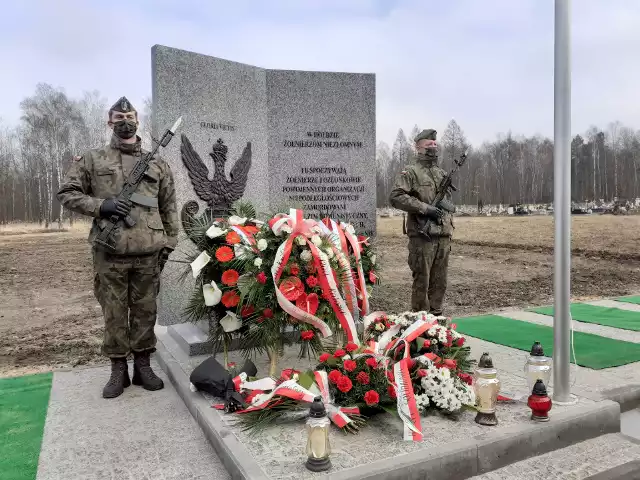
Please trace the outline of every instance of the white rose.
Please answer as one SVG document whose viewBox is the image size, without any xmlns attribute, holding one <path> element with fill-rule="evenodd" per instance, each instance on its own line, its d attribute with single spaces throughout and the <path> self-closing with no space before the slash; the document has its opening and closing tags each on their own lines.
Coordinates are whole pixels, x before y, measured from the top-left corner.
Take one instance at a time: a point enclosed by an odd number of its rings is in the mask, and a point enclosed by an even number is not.
<svg viewBox="0 0 640 480">
<path fill-rule="evenodd" d="M 302 251 L 300 255 L 301 260 L 305 262 L 309 262 L 311 261 L 313 257 L 310 251 L 306 249 Z"/>
<path fill-rule="evenodd" d="M 268 245 L 267 240 L 265 239 L 261 239 L 257 241 L 257 246 L 260 251 L 263 251 L 267 249 Z"/>
<path fill-rule="evenodd" d="M 311 241 L 315 246 L 320 247 L 322 243 L 322 240 L 319 235 L 314 235 L 311 237 Z"/>
<path fill-rule="evenodd" d="M 283 232 L 287 234 L 288 234 L 292 233 L 292 228 L 288 225 L 284 225 L 281 230 Z"/>
<path fill-rule="evenodd" d="M 254 266 L 258 267 L 258 268 L 262 266 L 263 260 L 259 257 L 254 260 Z"/>
<path fill-rule="evenodd" d="M 300 235 L 297 238 L 296 236 L 296 241 L 298 245 L 302 246 L 306 245 L 306 239 L 304 236 Z"/>
</svg>

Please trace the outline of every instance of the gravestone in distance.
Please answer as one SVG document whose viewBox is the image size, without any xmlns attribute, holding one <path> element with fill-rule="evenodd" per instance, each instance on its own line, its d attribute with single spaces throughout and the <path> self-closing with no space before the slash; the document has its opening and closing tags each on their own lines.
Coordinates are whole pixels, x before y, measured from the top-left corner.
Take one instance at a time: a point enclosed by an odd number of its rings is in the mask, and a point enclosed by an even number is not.
<svg viewBox="0 0 640 480">
<path fill-rule="evenodd" d="M 319 219 L 326 216 L 351 223 L 358 233 L 374 236 L 376 224 L 375 111 L 375 74 L 270 70 L 168 47 L 156 45 L 152 49 L 153 135 L 183 116 L 181 129 L 162 155 L 170 162 L 175 179 L 178 208 L 183 217 L 198 215 L 212 203 L 207 200 L 207 188 L 215 189 L 214 178 L 224 179 L 243 191 L 242 199 L 251 201 L 259 212 L 271 213 L 273 209 L 293 206 L 303 209 L 306 217 Z M 185 263 L 168 262 L 162 275 L 158 309 L 158 324 L 169 326 L 169 333 L 192 355 L 211 352 L 211 346 L 207 341 L 208 325 L 187 324 L 183 313 L 193 287 L 193 279 L 179 280 Z M 179 252 L 193 251 L 193 244 L 182 231 L 177 250 L 171 258 L 183 257 Z M 221 163 L 219 155 L 223 150 L 227 160 Z M 221 167 L 227 173 L 222 178 Z"/>
</svg>

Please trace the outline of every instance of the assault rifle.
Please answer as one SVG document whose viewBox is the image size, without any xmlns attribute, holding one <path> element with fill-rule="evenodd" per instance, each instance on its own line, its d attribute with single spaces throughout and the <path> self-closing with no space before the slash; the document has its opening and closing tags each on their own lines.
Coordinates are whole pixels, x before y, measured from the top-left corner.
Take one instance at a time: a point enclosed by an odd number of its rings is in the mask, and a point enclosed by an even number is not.
<svg viewBox="0 0 640 480">
<path fill-rule="evenodd" d="M 454 167 L 448 174 L 444 176 L 437 188 L 435 197 L 431 205 L 452 215 L 455 211 L 455 205 L 444 197 L 457 189 L 452 183 L 452 177 L 460 168 L 465 163 L 469 149 L 466 149 L 459 159 L 454 159 Z M 429 227 L 430 223 L 434 221 L 430 217 L 417 215 L 416 217 L 417 229 L 420 234 L 430 240 Z M 436 223 L 442 226 L 442 219 L 438 219 Z"/>
<path fill-rule="evenodd" d="M 182 121 L 181 116 L 170 129 L 166 130 L 159 141 L 152 139 L 155 145 L 152 151 L 146 154 L 143 154 L 134 167 L 117 198 L 121 200 L 129 201 L 131 197 L 141 182 L 148 167 L 150 162 L 156 154 L 160 147 L 166 147 L 169 143 Z M 116 229 L 121 219 L 127 228 L 135 227 L 136 221 L 128 214 L 124 218 L 118 215 L 112 215 L 108 220 L 107 225 L 99 233 L 94 240 L 94 244 L 98 245 L 110 251 L 115 251 L 115 244 L 112 237 L 113 231 Z"/>
</svg>

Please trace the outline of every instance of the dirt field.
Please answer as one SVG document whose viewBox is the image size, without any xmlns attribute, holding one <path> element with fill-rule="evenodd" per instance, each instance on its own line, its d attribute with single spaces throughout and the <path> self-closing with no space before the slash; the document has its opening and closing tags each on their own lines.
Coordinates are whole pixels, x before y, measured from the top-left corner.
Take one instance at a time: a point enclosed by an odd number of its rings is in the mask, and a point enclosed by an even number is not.
<svg viewBox="0 0 640 480">
<path fill-rule="evenodd" d="M 93 295 L 90 250 L 86 240 L 86 227 L 81 225 L 67 232 L 43 232 L 32 227 L 0 229 L 0 376 L 13 375 L 62 367 L 92 364 L 105 361 L 98 353 L 102 332 L 101 312 Z M 450 266 L 446 314 L 459 315 L 494 311 L 498 309 L 548 304 L 553 300 L 553 218 L 537 217 L 460 217 L 456 219 L 456 228 Z M 572 292 L 576 299 L 616 296 L 640 291 L 640 253 L 637 248 L 640 238 L 640 216 L 575 216 L 573 220 Z M 408 309 L 411 276 L 407 264 L 406 238 L 401 234 L 401 218 L 379 218 L 378 256 L 382 271 L 382 283 L 375 291 L 372 303 L 374 308 L 394 312 Z"/>
</svg>

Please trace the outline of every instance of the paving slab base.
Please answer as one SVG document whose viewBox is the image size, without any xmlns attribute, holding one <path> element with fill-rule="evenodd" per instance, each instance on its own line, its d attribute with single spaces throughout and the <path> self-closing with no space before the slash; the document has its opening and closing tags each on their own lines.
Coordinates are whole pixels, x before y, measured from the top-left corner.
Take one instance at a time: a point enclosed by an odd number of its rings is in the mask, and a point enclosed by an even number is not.
<svg viewBox="0 0 640 480">
<path fill-rule="evenodd" d="M 464 412 L 456 423 L 437 415 L 422 420 L 425 437 L 422 442 L 406 442 L 402 440 L 402 423 L 390 414 L 379 415 L 357 436 L 345 436 L 332 428 L 333 468 L 329 475 L 313 474 L 304 468 L 304 454 L 305 436 L 302 422 L 275 425 L 264 431 L 252 434 L 244 432 L 233 422 L 233 417 L 210 407 L 219 400 L 189 389 L 189 373 L 207 356 L 189 357 L 166 332 L 158 330 L 158 361 L 233 478 L 293 480 L 312 479 L 320 476 L 333 479 L 416 479 L 421 478 L 456 479 L 467 478 L 602 435 L 620 431 L 620 406 L 613 401 L 579 396 L 579 405 L 553 408 L 551 422 L 541 424 L 531 422 L 529 408 L 523 403 L 501 404 L 498 413 L 500 425 L 494 428 L 476 425 L 471 412 Z M 295 347 L 282 358 L 279 368 L 311 368 L 312 364 L 306 364 L 295 358 Z M 505 371 L 500 376 L 506 390 L 514 388 L 524 381 L 521 377 Z M 267 359 L 255 359 L 260 375 L 267 371 Z"/>
</svg>

